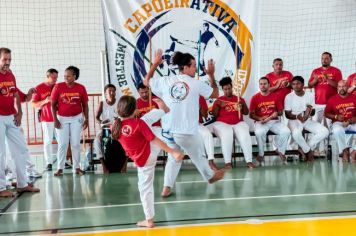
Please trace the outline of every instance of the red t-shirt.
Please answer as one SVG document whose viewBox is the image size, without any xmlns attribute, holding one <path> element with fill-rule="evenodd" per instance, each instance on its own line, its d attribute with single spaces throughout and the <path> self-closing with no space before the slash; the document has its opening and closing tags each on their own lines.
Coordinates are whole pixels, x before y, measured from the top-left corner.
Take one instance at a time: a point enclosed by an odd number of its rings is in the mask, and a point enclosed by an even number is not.
<svg viewBox="0 0 356 236">
<path fill-rule="evenodd" d="M 203 111 L 208 111 L 208 106 L 206 101 L 204 97 L 203 96 L 199 96 L 199 105 L 200 109 L 205 110 Z M 203 123 L 203 118 L 199 112 L 199 123 Z"/>
<path fill-rule="evenodd" d="M 83 112 L 82 106 L 82 103 L 88 101 L 88 96 L 86 90 L 84 86 L 78 83 L 74 83 L 73 87 L 68 87 L 66 83 L 62 82 L 57 84 L 54 86 L 51 96 L 52 101 L 57 101 L 58 103 L 58 115 L 67 117 L 71 116 L 75 116 Z"/>
<path fill-rule="evenodd" d="M 20 102 L 22 103 L 26 102 L 26 97 L 27 95 L 21 91 L 21 90 L 17 88 L 17 91 L 20 98 Z"/>
<path fill-rule="evenodd" d="M 326 113 L 330 113 L 336 115 L 343 115 L 345 119 L 344 121 L 346 121 L 350 119 L 355 116 L 356 116 L 356 96 L 352 94 L 348 95 L 347 97 L 343 98 L 338 94 L 330 98 L 327 104 L 324 112 Z M 336 120 L 332 119 L 333 123 L 334 122 Z"/>
<path fill-rule="evenodd" d="M 237 105 L 238 97 L 234 95 L 232 97 L 228 98 L 224 96 L 220 96 L 214 103 L 213 106 L 213 110 L 216 105 L 218 100 L 222 100 L 225 104 L 224 106 L 220 108 L 219 112 L 216 118 L 216 121 L 220 121 L 229 124 L 233 125 L 238 123 L 243 120 L 243 116 L 242 111 L 241 109 L 241 114 L 240 119 L 238 115 Z M 240 97 L 240 104 L 245 103 L 244 99 Z"/>
<path fill-rule="evenodd" d="M 275 112 L 282 111 L 283 109 L 282 103 L 280 98 L 279 97 L 278 98 L 276 93 L 271 93 L 265 96 L 260 93 L 256 93 L 252 98 L 250 102 L 250 112 L 254 112 L 257 116 L 263 118 L 268 117 L 274 113 Z"/>
<path fill-rule="evenodd" d="M 139 98 L 138 98 L 136 102 L 136 105 L 139 112 L 138 118 L 140 118 L 144 115 L 150 111 L 155 108 L 159 109 L 159 108 L 158 104 L 154 101 L 152 100 L 151 106 L 150 108 L 149 101 L 144 101 L 143 99 Z M 160 121 L 158 121 L 151 125 L 154 126 L 161 126 L 161 125 Z"/>
<path fill-rule="evenodd" d="M 46 83 L 42 83 L 38 85 L 37 85 L 35 89 L 36 89 L 36 93 L 34 93 L 33 98 L 33 102 L 37 102 L 45 100 L 46 98 L 51 96 L 51 92 L 53 88 L 54 84 L 53 86 L 49 85 Z M 41 109 L 41 113 L 40 120 L 42 122 L 52 122 L 54 121 L 51 109 L 51 102 L 46 103 Z"/>
<path fill-rule="evenodd" d="M 271 88 L 272 87 L 275 86 L 280 80 L 281 82 L 280 87 L 273 92 L 277 94 L 277 97 L 281 98 L 282 101 L 281 102 L 282 106 L 284 106 L 284 100 L 287 94 L 288 95 L 291 91 L 291 89 L 285 86 L 284 81 L 286 81 L 290 84 L 292 80 L 293 76 L 291 72 L 287 71 L 281 71 L 280 75 L 273 72 L 267 74 L 266 77 L 269 79 Z"/>
<path fill-rule="evenodd" d="M 356 73 L 352 74 L 347 78 L 347 84 L 350 88 L 353 84 L 353 81 L 356 80 Z M 356 90 L 354 89 L 352 93 L 352 94 L 356 95 Z"/>
<path fill-rule="evenodd" d="M 138 118 L 132 118 L 130 119 L 122 120 L 121 127 L 121 134 L 119 138 L 119 141 L 123 147 L 128 156 L 133 160 L 138 167 L 143 167 L 146 163 L 151 151 L 150 148 L 150 142 L 155 139 L 155 136 L 151 130 L 146 123 L 142 120 Z"/>
<path fill-rule="evenodd" d="M 7 116 L 16 114 L 17 112 L 14 105 L 15 99 L 14 100 L 14 95 L 17 91 L 15 76 L 13 75 L 11 71 L 8 71 L 4 73 L 5 74 L 0 73 L 0 115 Z"/>
<path fill-rule="evenodd" d="M 314 89 L 315 93 L 315 103 L 325 105 L 330 97 L 331 97 L 336 94 L 337 94 L 337 89 L 328 84 L 326 78 L 327 77 L 337 82 L 341 80 L 342 80 L 342 74 L 340 70 L 337 68 L 331 66 L 327 68 L 321 67 L 314 69 L 310 77 L 309 82 L 313 80 L 315 75 L 316 76 L 318 77 L 318 83 L 316 84 Z"/>
</svg>

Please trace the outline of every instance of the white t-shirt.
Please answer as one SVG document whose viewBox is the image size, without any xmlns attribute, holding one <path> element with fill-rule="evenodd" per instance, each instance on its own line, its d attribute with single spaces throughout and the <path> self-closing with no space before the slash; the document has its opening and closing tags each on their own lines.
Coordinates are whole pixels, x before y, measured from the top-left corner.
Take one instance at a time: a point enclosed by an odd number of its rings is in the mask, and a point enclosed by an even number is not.
<svg viewBox="0 0 356 236">
<path fill-rule="evenodd" d="M 187 75 L 180 74 L 168 77 L 152 78 L 150 81 L 150 85 L 153 93 L 160 96 L 169 108 L 170 112 L 163 116 L 161 120 L 163 130 L 168 130 L 172 133 L 183 134 L 195 134 L 198 132 L 199 120 L 199 95 L 208 99 L 214 90 L 207 84 L 201 81 L 195 79 Z"/>
<path fill-rule="evenodd" d="M 307 107 L 307 105 L 311 105 L 314 109 L 315 107 L 315 100 L 314 96 L 310 93 L 304 92 L 306 93 L 302 96 L 300 96 L 296 95 L 294 91 L 293 91 L 287 95 L 285 99 L 285 111 L 291 111 L 293 115 L 297 115 L 305 111 Z"/>
<path fill-rule="evenodd" d="M 106 120 L 109 119 L 111 124 L 114 120 L 114 118 L 118 117 L 117 111 L 117 107 L 118 99 L 116 99 L 115 103 L 113 105 L 109 105 L 106 101 L 105 99 L 103 102 L 103 110 L 101 116 L 102 120 Z"/>
</svg>

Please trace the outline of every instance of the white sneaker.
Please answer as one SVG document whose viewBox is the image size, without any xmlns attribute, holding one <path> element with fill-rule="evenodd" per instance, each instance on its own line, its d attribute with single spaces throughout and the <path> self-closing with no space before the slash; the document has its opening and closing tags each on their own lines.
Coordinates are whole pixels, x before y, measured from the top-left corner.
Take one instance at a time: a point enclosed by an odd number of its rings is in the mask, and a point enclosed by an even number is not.
<svg viewBox="0 0 356 236">
<path fill-rule="evenodd" d="M 41 178 L 42 176 L 42 174 L 38 172 L 38 171 L 34 169 L 27 170 L 28 172 L 28 176 L 34 178 Z"/>
</svg>

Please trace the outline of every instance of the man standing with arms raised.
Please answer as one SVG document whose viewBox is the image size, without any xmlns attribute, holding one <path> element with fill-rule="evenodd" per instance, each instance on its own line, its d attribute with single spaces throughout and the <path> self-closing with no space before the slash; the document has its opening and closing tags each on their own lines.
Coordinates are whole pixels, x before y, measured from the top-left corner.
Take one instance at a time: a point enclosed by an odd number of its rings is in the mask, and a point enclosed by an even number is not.
<svg viewBox="0 0 356 236">
<path fill-rule="evenodd" d="M 176 149 L 183 149 L 188 155 L 205 180 L 211 184 L 223 178 L 224 174 L 224 170 L 213 171 L 204 157 L 204 146 L 202 138 L 198 132 L 199 122 L 199 95 L 208 98 L 214 98 L 218 97 L 218 88 L 214 77 L 215 67 L 213 61 L 209 59 L 208 66 L 205 71 L 209 78 L 210 86 L 201 81 L 194 79 L 197 67 L 195 58 L 191 54 L 187 53 L 175 52 L 172 58 L 173 65 L 177 65 L 179 70 L 179 75 L 177 75 L 161 78 L 151 78 L 157 68 L 162 62 L 162 50 L 157 50 L 154 62 L 146 76 L 145 84 L 151 86 L 153 93 L 159 96 L 166 104 L 170 110 L 162 119 L 162 128 L 171 134 L 174 142 L 168 145 Z M 168 156 L 168 159 L 165 170 L 164 185 L 162 193 L 162 197 L 169 197 L 183 161 L 176 161 L 172 156 Z"/>
</svg>

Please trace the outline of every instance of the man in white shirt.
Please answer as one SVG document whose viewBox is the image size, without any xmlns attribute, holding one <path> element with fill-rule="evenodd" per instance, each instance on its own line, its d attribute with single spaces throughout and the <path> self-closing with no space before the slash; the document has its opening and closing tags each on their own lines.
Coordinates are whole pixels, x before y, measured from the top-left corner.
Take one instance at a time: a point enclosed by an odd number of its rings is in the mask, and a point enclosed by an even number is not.
<svg viewBox="0 0 356 236">
<path fill-rule="evenodd" d="M 199 95 L 208 98 L 216 98 L 218 95 L 218 88 L 215 81 L 214 76 L 215 67 L 213 61 L 209 60 L 207 69 L 205 71 L 209 78 L 210 86 L 201 81 L 194 79 L 196 71 L 196 62 L 193 56 L 187 53 L 175 52 L 172 58 L 173 65 L 177 65 L 179 70 L 179 75 L 177 75 L 161 78 L 151 78 L 157 68 L 162 62 L 162 50 L 156 52 L 154 63 L 146 75 L 145 84 L 150 84 L 153 93 L 160 97 L 166 104 L 171 111 L 161 118 L 163 130 L 167 131 L 172 135 L 174 143 L 167 143 L 171 148 L 182 149 L 186 152 L 205 180 L 211 184 L 223 178 L 224 174 L 224 170 L 213 171 L 204 156 L 204 146 L 202 138 L 198 132 L 199 122 Z M 183 161 L 176 161 L 172 156 L 168 156 L 168 159 L 165 170 L 164 185 L 161 197 L 169 197 Z"/>
<path fill-rule="evenodd" d="M 327 137 L 329 133 L 328 129 L 324 126 L 317 122 L 312 120 L 311 118 L 315 113 L 315 101 L 313 95 L 309 93 L 305 93 L 303 89 L 304 85 L 304 81 L 303 77 L 299 76 L 295 76 L 292 80 L 292 85 L 293 91 L 286 96 L 285 103 L 285 114 L 288 121 L 288 126 L 292 132 L 292 136 L 295 142 L 299 145 L 301 154 L 307 157 L 307 161 L 314 161 L 313 152 L 315 148 L 316 148 L 317 144 Z M 312 136 L 307 143 L 302 134 L 303 129 L 304 129 L 312 133 Z"/>
</svg>

